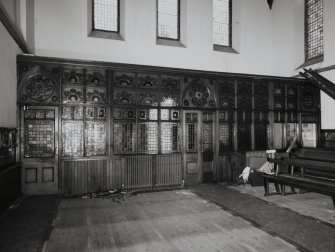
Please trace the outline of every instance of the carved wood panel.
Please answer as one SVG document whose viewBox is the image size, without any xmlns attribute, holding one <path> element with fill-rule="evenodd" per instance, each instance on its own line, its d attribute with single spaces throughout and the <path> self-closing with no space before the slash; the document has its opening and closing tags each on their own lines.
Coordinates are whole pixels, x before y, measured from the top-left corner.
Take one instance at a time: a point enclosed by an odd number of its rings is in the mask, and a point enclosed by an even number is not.
<svg viewBox="0 0 335 252">
<path fill-rule="evenodd" d="M 18 98 L 19 102 L 26 103 L 52 103 L 59 102 L 59 84 L 56 79 L 54 75 L 45 67 L 41 66 L 37 66 L 32 68 L 28 71 L 24 73 L 21 83 L 18 85 L 20 86 L 19 91 Z"/>
<path fill-rule="evenodd" d="M 320 98 L 320 93 L 319 89 L 315 87 L 308 83 L 309 84 L 305 84 L 301 85 L 300 107 L 300 109 L 307 111 L 319 110 Z"/>
<path fill-rule="evenodd" d="M 214 97 L 213 93 L 205 83 L 205 82 L 199 79 L 193 81 L 188 85 L 184 94 L 183 103 L 184 106 L 189 107 L 215 107 Z"/>
</svg>

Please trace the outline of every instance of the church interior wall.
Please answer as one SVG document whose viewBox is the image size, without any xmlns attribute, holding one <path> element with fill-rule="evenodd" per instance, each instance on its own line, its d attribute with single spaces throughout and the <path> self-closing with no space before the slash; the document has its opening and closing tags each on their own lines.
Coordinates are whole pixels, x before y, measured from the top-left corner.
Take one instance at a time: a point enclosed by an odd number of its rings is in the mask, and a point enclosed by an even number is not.
<svg viewBox="0 0 335 252">
<path fill-rule="evenodd" d="M 16 127 L 17 124 L 16 119 L 16 91 L 17 87 L 16 72 L 16 55 L 20 53 L 20 50 L 11 36 L 3 25 L 1 23 L 0 28 L 0 36 L 1 40 L 0 47 L 0 83 L 1 87 L 0 96 L 0 127 Z M 15 14 L 16 6 L 14 1 L 6 0 L 1 0 L 0 4 L 3 5 L 6 10 L 13 20 L 15 20 Z"/>
<path fill-rule="evenodd" d="M 36 55 L 40 56 L 57 57 L 90 60 L 181 68 L 197 70 L 287 76 L 292 68 L 292 62 L 294 51 L 293 35 L 296 27 L 289 25 L 283 25 L 283 20 L 287 23 L 291 23 L 294 19 L 296 8 L 295 4 L 288 0 L 280 1 L 275 1 L 271 11 L 265 1 L 252 0 L 248 1 L 237 0 L 233 1 L 233 48 L 239 53 L 232 53 L 213 51 L 212 40 L 212 6 L 209 1 L 195 0 L 182 0 L 181 9 L 182 22 L 181 26 L 183 47 L 156 45 L 156 0 L 125 1 L 125 20 L 124 40 L 105 39 L 88 37 L 87 25 L 88 21 L 87 6 L 87 1 L 70 1 L 35 0 L 35 25 Z"/>
</svg>

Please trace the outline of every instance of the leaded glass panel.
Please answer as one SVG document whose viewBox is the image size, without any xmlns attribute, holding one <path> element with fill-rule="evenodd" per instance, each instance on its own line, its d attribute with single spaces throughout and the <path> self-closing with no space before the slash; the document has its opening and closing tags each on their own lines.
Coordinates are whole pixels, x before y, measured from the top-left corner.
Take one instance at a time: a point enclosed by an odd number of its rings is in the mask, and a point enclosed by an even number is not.
<svg viewBox="0 0 335 252">
<path fill-rule="evenodd" d="M 138 140 L 137 138 L 138 146 L 138 153 L 153 154 L 157 154 L 158 152 L 158 123 L 156 122 L 147 122 L 143 123 L 139 123 L 138 126 Z"/>
<path fill-rule="evenodd" d="M 156 109 L 149 109 L 149 120 L 158 120 L 158 110 Z"/>
<path fill-rule="evenodd" d="M 119 0 L 94 0 L 93 3 L 93 29 L 95 30 L 99 30 L 111 32 L 119 32 Z"/>
<path fill-rule="evenodd" d="M 53 157 L 55 154 L 55 138 L 54 140 L 55 129 L 54 120 L 47 119 L 29 119 L 25 121 L 25 146 L 24 153 L 25 157 Z M 36 113 L 36 117 L 37 118 L 41 117 L 42 114 L 39 109 L 39 113 Z"/>
<path fill-rule="evenodd" d="M 162 122 L 161 125 L 161 152 L 162 154 L 178 152 L 180 151 L 180 142 L 179 129 L 179 125 L 178 123 L 166 122 Z"/>
<path fill-rule="evenodd" d="M 203 123 L 203 151 L 208 151 L 213 149 L 213 138 L 212 123 Z"/>
<path fill-rule="evenodd" d="M 158 38 L 170 39 L 175 40 L 179 40 L 179 22 L 180 18 L 179 13 L 179 0 L 157 0 L 157 29 L 158 35 L 157 33 Z"/>
<path fill-rule="evenodd" d="M 74 117 L 74 119 L 83 119 L 83 107 L 76 107 L 78 106 L 74 107 L 74 113 L 73 111 Z"/>
<path fill-rule="evenodd" d="M 220 123 L 219 126 L 219 151 L 222 152 L 226 151 L 230 151 L 233 149 L 232 142 L 232 125 L 228 123 Z"/>
<path fill-rule="evenodd" d="M 63 121 L 62 124 L 62 147 L 63 145 L 62 151 L 62 155 L 65 156 L 74 157 L 83 156 L 83 122 L 81 121 Z"/>
<path fill-rule="evenodd" d="M 231 46 L 231 0 L 213 0 L 213 45 L 227 46 Z"/>
<path fill-rule="evenodd" d="M 65 119 L 72 119 L 72 107 L 70 107 L 64 106 L 62 110 L 62 118 Z"/>
<path fill-rule="evenodd" d="M 186 133 L 187 133 L 186 137 L 187 141 L 187 151 L 190 152 L 196 152 L 197 150 L 197 144 L 196 146 L 197 138 L 197 131 L 196 133 L 197 127 L 197 123 L 188 123 L 186 129 Z"/>
<path fill-rule="evenodd" d="M 135 123 L 127 122 L 115 122 L 114 125 L 114 153 L 117 154 L 131 154 L 136 153 L 136 142 L 135 138 L 136 130 L 136 125 Z"/>
<path fill-rule="evenodd" d="M 310 59 L 319 56 L 323 55 L 323 49 L 324 51 L 323 44 L 323 0 L 305 0 L 305 32 L 306 54 L 306 59 Z"/>
<path fill-rule="evenodd" d="M 169 114 L 169 109 L 161 109 L 161 120 L 169 120 L 170 119 Z"/>
<path fill-rule="evenodd" d="M 104 121 L 88 121 L 86 122 L 85 135 L 85 140 L 86 156 L 94 156 L 105 155 L 106 153 L 106 126 Z"/>
</svg>

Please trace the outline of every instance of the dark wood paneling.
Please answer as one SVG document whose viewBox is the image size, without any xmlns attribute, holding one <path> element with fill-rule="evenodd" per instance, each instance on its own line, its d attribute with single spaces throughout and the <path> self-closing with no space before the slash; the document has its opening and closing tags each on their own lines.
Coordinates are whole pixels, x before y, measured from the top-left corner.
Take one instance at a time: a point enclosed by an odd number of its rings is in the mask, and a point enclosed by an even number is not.
<svg viewBox="0 0 335 252">
<path fill-rule="evenodd" d="M 171 155 L 158 155 L 157 158 L 156 181 L 156 185 L 159 186 L 168 186 L 181 185 L 182 181 L 182 165 L 181 154 L 173 154 Z"/>
<path fill-rule="evenodd" d="M 131 157 L 126 157 L 125 182 L 125 187 L 128 188 L 145 188 L 152 187 L 152 156 L 129 156 Z"/>
<path fill-rule="evenodd" d="M 62 190 L 64 194 L 78 194 L 103 190 L 107 190 L 107 160 L 82 160 L 78 161 L 72 160 L 74 161 L 63 161 L 61 167 L 62 172 L 61 173 L 63 177 L 61 178 L 62 184 Z"/>
</svg>

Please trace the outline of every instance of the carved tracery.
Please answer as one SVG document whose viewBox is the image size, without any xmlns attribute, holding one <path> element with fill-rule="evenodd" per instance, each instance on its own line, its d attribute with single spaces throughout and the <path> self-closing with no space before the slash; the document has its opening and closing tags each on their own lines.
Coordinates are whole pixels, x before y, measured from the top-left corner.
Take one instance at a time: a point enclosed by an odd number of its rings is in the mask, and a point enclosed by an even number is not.
<svg viewBox="0 0 335 252">
<path fill-rule="evenodd" d="M 99 85 L 104 85 L 104 81 L 105 79 L 103 74 L 99 71 L 95 71 L 91 73 L 88 73 L 87 76 L 87 82 L 88 84 Z"/>
<path fill-rule="evenodd" d="M 186 91 L 184 94 L 184 106 L 189 106 L 191 105 L 197 107 L 214 107 L 215 105 L 214 101 L 214 97 L 212 93 L 209 88 L 205 85 L 203 81 L 199 80 L 195 80 L 188 86 Z"/>
<path fill-rule="evenodd" d="M 20 84 L 19 99 L 22 102 L 55 102 L 59 101 L 59 93 L 58 84 L 56 80 L 52 74 L 46 69 L 39 66 L 32 69 L 24 75 Z"/>
</svg>

